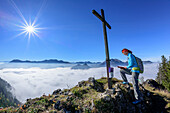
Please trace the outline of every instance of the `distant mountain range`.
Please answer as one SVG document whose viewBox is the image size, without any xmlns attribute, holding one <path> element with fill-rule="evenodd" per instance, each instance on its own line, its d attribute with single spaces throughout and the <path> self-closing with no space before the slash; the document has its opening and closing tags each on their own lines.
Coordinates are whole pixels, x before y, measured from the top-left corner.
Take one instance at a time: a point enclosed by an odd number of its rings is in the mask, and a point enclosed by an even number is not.
<svg viewBox="0 0 170 113">
<path fill-rule="evenodd" d="M 106 64 L 106 61 L 102 62 L 96 62 L 86 61 L 74 62 L 62 61 L 64 60 L 51 59 L 47 60 L 37 61 L 23 60 L 15 59 L 9 62 L 10 63 L 57 63 L 72 64 L 100 64 L 98 65 L 102 66 Z M 110 59 L 110 64 L 114 66 L 121 65 L 127 65 L 127 62 L 124 62 L 118 59 Z M 144 64 L 152 63 L 154 62 L 148 61 L 144 61 L 143 60 Z"/>
<path fill-rule="evenodd" d="M 70 69 L 88 69 L 92 67 L 105 67 L 106 65 L 106 61 L 102 62 L 94 62 L 86 61 L 82 62 L 84 61 L 78 62 L 70 62 L 61 60 L 53 59 L 38 61 L 31 61 L 27 60 L 23 61 L 18 59 L 13 59 L 15 60 L 10 61 L 10 63 L 55 63 L 70 64 L 78 64 L 74 66 Z M 118 59 L 110 59 L 110 65 L 113 66 L 117 66 L 119 65 L 124 66 L 128 65 L 128 62 L 124 62 Z M 144 64 L 149 64 L 154 62 L 148 61 L 143 61 Z"/>
<path fill-rule="evenodd" d="M 27 60 L 23 61 L 18 59 L 13 59 L 15 60 L 10 61 L 10 63 L 62 63 L 69 64 L 70 62 L 60 60 L 54 59 L 45 60 L 39 61 L 31 61 Z"/>
</svg>

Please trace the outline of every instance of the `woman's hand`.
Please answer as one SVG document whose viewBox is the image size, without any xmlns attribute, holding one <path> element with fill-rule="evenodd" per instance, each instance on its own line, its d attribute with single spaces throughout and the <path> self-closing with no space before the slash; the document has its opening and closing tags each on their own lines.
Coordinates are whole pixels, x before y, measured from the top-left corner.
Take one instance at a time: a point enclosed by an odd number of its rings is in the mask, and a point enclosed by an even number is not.
<svg viewBox="0 0 170 113">
<path fill-rule="evenodd" d="M 117 66 L 118 68 L 123 69 L 127 69 L 127 67 Z"/>
</svg>

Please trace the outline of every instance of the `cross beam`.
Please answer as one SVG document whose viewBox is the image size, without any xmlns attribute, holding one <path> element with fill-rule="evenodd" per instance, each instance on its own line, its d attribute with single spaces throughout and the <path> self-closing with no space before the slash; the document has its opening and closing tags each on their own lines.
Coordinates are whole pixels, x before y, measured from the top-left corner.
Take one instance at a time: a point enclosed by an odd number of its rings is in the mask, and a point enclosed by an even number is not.
<svg viewBox="0 0 170 113">
<path fill-rule="evenodd" d="M 105 22 L 106 26 L 110 29 L 111 29 L 111 27 L 105 20 L 105 19 L 94 10 L 92 10 L 92 13 L 97 17 L 103 22 Z M 102 10 L 104 15 L 104 10 L 102 9 L 101 10 L 102 13 Z"/>
<path fill-rule="evenodd" d="M 106 59 L 106 65 L 107 73 L 108 87 L 110 89 L 111 89 L 111 85 L 109 75 L 110 61 L 109 55 L 108 42 L 107 38 L 106 25 L 110 30 L 111 28 L 111 26 L 106 22 L 104 14 L 104 10 L 102 8 L 101 10 L 101 15 L 100 15 L 94 10 L 92 10 L 92 13 L 102 21 L 103 27 L 104 38 L 105 44 Z"/>
</svg>

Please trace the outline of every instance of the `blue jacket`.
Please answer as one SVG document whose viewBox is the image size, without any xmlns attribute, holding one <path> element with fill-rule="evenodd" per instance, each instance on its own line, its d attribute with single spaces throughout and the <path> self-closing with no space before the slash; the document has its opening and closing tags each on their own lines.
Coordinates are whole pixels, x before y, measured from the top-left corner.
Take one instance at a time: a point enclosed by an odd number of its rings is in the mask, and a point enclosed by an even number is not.
<svg viewBox="0 0 170 113">
<path fill-rule="evenodd" d="M 138 65 L 136 61 L 136 59 L 134 55 L 130 53 L 128 53 L 128 64 L 127 68 L 130 69 L 131 69 L 132 73 L 133 72 L 141 73 L 140 72 L 138 68 Z"/>
</svg>

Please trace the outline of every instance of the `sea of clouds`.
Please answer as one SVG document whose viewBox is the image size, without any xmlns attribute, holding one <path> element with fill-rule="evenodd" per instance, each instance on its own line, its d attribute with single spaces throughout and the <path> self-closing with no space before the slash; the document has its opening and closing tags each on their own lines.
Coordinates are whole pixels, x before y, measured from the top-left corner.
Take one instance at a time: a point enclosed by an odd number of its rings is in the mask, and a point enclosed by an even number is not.
<svg viewBox="0 0 170 113">
<path fill-rule="evenodd" d="M 13 88 L 12 92 L 16 97 L 19 101 L 24 102 L 29 98 L 33 98 L 42 96 L 44 94 L 49 95 L 47 94 L 52 94 L 53 91 L 59 88 L 61 88 L 61 89 L 74 87 L 78 82 L 82 80 L 86 80 L 90 77 L 100 78 L 104 76 L 105 78 L 106 74 L 106 68 L 104 67 L 95 68 L 91 68 L 87 70 L 72 70 L 71 67 L 59 67 L 53 68 L 55 67 L 49 68 L 32 67 L 26 68 L 13 68 L 9 67 L 11 68 L 4 68 L 0 70 L 0 77 L 8 82 Z M 141 77 L 143 76 L 145 80 L 148 79 L 155 79 L 158 71 L 158 63 L 154 63 L 150 64 L 147 64 L 143 67 L 145 67 L 145 72 L 139 76 Z M 115 67 L 114 70 L 114 77 L 121 79 L 119 71 L 119 69 Z M 127 76 L 130 82 L 131 76 L 132 75 L 127 75 Z"/>
</svg>

